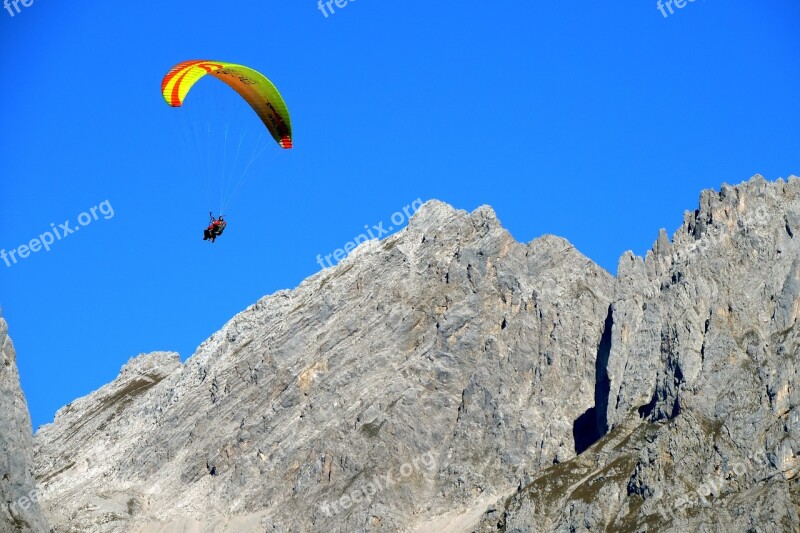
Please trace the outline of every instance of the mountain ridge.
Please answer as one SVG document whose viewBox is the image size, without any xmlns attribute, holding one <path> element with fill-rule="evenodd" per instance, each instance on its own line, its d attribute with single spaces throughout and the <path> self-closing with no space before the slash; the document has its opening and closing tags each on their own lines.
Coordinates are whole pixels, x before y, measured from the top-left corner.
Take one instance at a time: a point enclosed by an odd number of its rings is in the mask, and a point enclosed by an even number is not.
<svg viewBox="0 0 800 533">
<path fill-rule="evenodd" d="M 669 238 L 663 229 L 646 255 L 622 254 L 615 278 L 560 237 L 545 234 L 524 244 L 514 240 L 488 205 L 467 213 L 435 200 L 424 203 L 405 229 L 381 241 L 364 242 L 339 264 L 309 277 L 293 289 L 274 292 L 236 315 L 182 364 L 177 354 L 158 352 L 131 359 L 113 382 L 67 406 L 34 436 L 35 466 L 44 512 L 56 532 L 177 531 L 591 531 L 697 530 L 720 523 L 755 531 L 781 531 L 798 525 L 800 424 L 792 424 L 800 398 L 795 391 L 800 309 L 800 178 L 768 182 L 758 175 L 744 183 L 701 192 L 699 206 Z"/>
</svg>

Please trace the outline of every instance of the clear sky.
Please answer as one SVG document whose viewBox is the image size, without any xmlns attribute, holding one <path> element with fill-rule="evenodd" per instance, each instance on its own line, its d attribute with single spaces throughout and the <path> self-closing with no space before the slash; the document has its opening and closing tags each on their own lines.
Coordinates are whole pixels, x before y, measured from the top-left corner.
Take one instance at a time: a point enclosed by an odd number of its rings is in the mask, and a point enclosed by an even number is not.
<svg viewBox="0 0 800 533">
<path fill-rule="evenodd" d="M 417 199 L 439 199 L 467 211 L 488 203 L 515 238 L 525 242 L 546 233 L 561 235 L 613 274 L 623 251 L 646 252 L 663 226 L 671 233 L 680 225 L 684 210 L 696 208 L 700 189 L 740 182 L 759 172 L 770 180 L 800 173 L 800 4 L 794 0 L 699 0 L 660 11 L 655 1 L 600 2 L 511 0 L 503 2 L 354 0 L 325 17 L 314 0 L 119 2 L 34 0 L 32 5 L 0 10 L 0 249 L 13 250 L 66 221 L 81 229 L 9 266 L 0 260 L 0 304 L 16 346 L 21 377 L 35 427 L 51 421 L 56 409 L 112 380 L 129 357 L 156 350 L 178 351 L 184 359 L 235 314 L 274 290 L 291 288 L 321 269 L 316 256 L 331 254 L 371 225 L 391 226 L 390 217 Z M 173 110 L 161 99 L 160 80 L 172 65 L 186 59 L 214 59 L 251 65 L 275 81 L 291 109 L 295 146 L 291 152 L 267 145 L 228 211 L 230 227 L 214 246 L 200 240 L 210 206 L 201 172 L 238 145 L 229 139 L 201 149 L 185 138 L 187 119 L 221 121 L 252 136 L 261 126 L 208 80 L 201 81 L 196 105 Z"/>
</svg>

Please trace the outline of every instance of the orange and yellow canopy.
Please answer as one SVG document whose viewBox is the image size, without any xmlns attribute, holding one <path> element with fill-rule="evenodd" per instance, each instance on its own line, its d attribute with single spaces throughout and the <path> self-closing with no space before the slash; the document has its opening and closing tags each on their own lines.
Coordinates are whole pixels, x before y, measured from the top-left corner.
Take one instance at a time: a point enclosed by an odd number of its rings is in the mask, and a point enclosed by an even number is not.
<svg viewBox="0 0 800 533">
<path fill-rule="evenodd" d="M 202 60 L 194 60 L 180 63 L 171 69 L 162 81 L 162 94 L 167 103 L 174 107 L 180 107 L 191 88 L 204 76 L 208 74 L 222 81 L 232 88 L 247 101 L 264 123 L 277 143 L 282 147 L 287 149 L 292 148 L 292 129 L 288 109 L 282 97 L 272 82 L 259 72 L 244 66 L 225 62 Z"/>
</svg>

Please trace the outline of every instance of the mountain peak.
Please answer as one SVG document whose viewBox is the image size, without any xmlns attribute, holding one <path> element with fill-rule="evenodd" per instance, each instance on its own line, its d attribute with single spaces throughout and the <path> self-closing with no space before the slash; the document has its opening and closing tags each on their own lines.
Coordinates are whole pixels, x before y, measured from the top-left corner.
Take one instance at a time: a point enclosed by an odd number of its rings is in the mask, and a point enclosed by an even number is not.
<svg viewBox="0 0 800 533">
<path fill-rule="evenodd" d="M 45 512 L 55 527 L 106 533 L 126 531 L 337 531 L 414 530 L 418 531 L 637 530 L 648 527 L 696 530 L 704 524 L 727 523 L 732 531 L 770 520 L 797 525 L 795 484 L 800 464 L 792 443 L 798 438 L 796 376 L 800 311 L 800 179 L 769 182 L 758 176 L 744 183 L 701 193 L 699 209 L 689 213 L 671 240 L 663 229 L 645 258 L 623 254 L 616 279 L 558 236 L 544 235 L 526 244 L 515 241 L 487 205 L 468 213 L 433 199 L 421 206 L 405 228 L 383 240 L 365 242 L 340 264 L 311 276 L 294 289 L 275 292 L 234 317 L 182 366 L 176 353 L 160 352 L 131 359 L 113 382 L 66 407 L 35 435 L 35 466 Z M 713 507 L 686 499 L 687 484 L 716 487 Z"/>
</svg>

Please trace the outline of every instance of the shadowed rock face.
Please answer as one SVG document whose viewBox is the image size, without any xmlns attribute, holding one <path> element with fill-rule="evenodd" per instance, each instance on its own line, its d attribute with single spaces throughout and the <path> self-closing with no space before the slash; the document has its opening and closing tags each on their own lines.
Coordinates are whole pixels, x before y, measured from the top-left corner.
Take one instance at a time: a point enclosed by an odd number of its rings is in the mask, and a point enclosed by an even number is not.
<svg viewBox="0 0 800 533">
<path fill-rule="evenodd" d="M 620 261 L 612 313 L 611 346 L 607 369 L 610 393 L 606 411 L 611 433 L 580 457 L 553 467 L 505 503 L 507 510 L 484 521 L 484 530 L 496 528 L 498 522 L 505 531 L 528 531 L 532 523 L 548 531 L 799 531 L 800 488 L 796 479 L 800 468 L 800 395 L 797 372 L 800 354 L 800 179 L 770 183 L 759 177 L 737 187 L 723 186 L 720 192 L 704 191 L 697 211 L 687 214 L 671 243 L 664 232 L 644 259 L 626 253 Z"/>
<path fill-rule="evenodd" d="M 9 336 L 6 322 L 0 317 L 0 499 L 2 506 L 0 513 L 0 531 L 9 533 L 20 532 L 34 532 L 39 533 L 49 530 L 38 503 L 38 494 L 35 487 L 33 475 L 33 455 L 31 423 L 26 401 L 21 391 L 14 347 Z"/>
<path fill-rule="evenodd" d="M 800 179 L 768 183 L 758 176 L 745 184 L 702 193 L 700 206 L 670 240 L 663 231 L 646 258 L 623 255 L 616 280 L 560 238 L 546 235 L 526 245 L 515 242 L 486 206 L 470 214 L 433 201 L 423 205 L 402 233 L 362 245 L 347 260 L 306 280 L 298 288 L 268 296 L 233 319 L 182 365 L 176 354 L 156 353 L 131 360 L 114 382 L 62 409 L 35 437 L 37 478 L 42 486 L 44 511 L 57 532 L 430 531 L 715 531 L 720 523 L 731 531 L 791 531 L 799 529 L 796 442 L 800 428 L 795 368 L 799 354 L 797 320 L 800 310 Z"/>
</svg>

